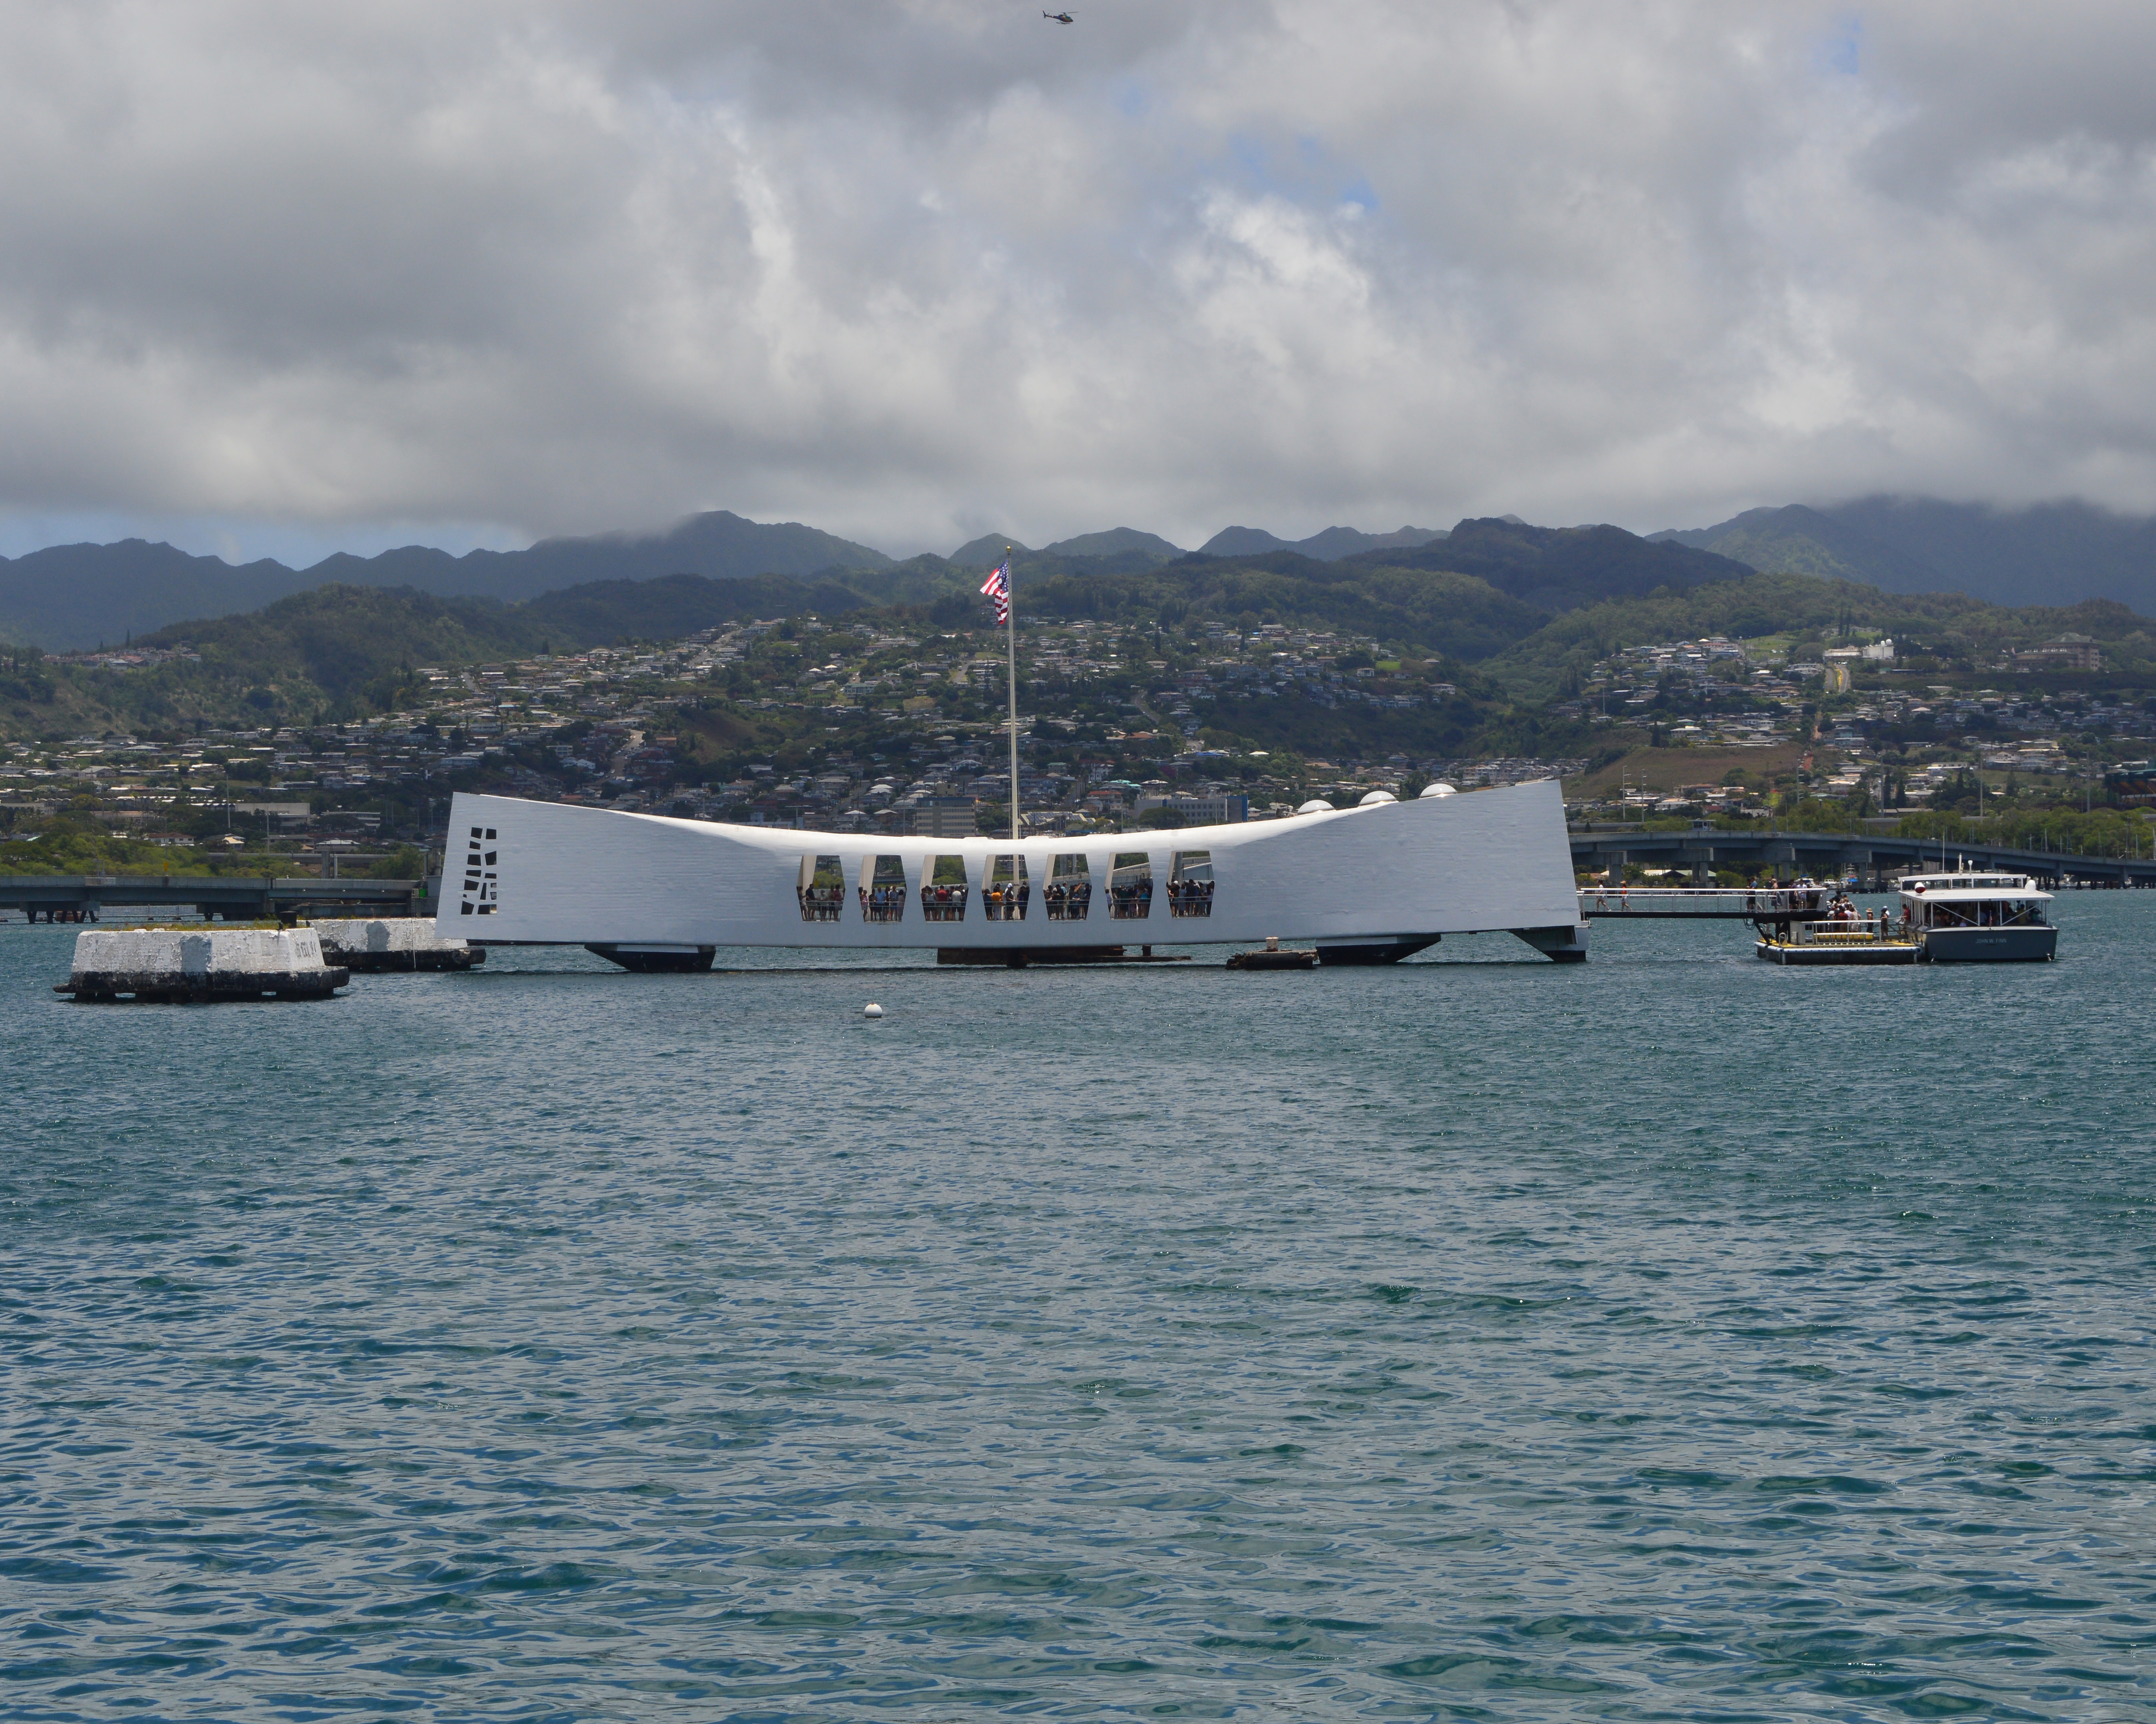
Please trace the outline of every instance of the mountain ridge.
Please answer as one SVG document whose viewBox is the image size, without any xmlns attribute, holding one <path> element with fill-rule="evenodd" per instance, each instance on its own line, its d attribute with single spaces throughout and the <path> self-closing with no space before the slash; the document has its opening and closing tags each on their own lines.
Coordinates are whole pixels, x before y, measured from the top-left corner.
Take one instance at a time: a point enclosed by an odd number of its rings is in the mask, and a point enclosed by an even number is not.
<svg viewBox="0 0 2156 1724">
<path fill-rule="evenodd" d="M 660 531 L 542 540 L 523 552 L 477 550 L 459 556 L 418 545 L 396 548 L 367 559 L 336 552 L 300 571 L 268 558 L 239 566 L 141 540 L 49 547 L 0 562 L 0 638 L 62 651 L 110 644 L 192 618 L 240 613 L 326 585 L 408 587 L 440 598 L 480 598 L 515 603 L 599 580 L 647 580 L 678 573 L 731 580 L 772 576 L 800 580 L 831 568 L 876 570 L 896 566 L 886 554 L 797 522 L 766 524 L 717 510 L 691 516 Z"/>
<path fill-rule="evenodd" d="M 2025 606 L 2094 598 L 2115 599 L 2144 613 L 2156 608 L 2156 516 L 2136 516 L 2070 500 L 2010 510 L 1881 494 L 1838 504 L 1755 508 L 1707 528 L 1664 531 L 1647 536 L 1738 558 L 1766 572 L 1806 573 L 1858 581 L 1893 593 L 1958 592 L 1996 604 Z"/>
<path fill-rule="evenodd" d="M 1404 526 L 1390 533 L 1372 534 L 1342 526 L 1330 526 L 1301 541 L 1287 541 L 1263 529 L 1237 526 L 1225 528 L 1199 548 L 1200 554 L 1219 557 L 1261 555 L 1277 551 L 1293 551 L 1317 561 L 1332 561 L 1360 552 L 1393 547 L 1417 548 L 1448 536 L 1448 529 L 1426 529 Z"/>
<path fill-rule="evenodd" d="M 1514 599 L 1558 611 L 1614 595 L 1594 584 L 1606 577 L 1627 593 L 1642 578 L 1682 587 L 1706 577 L 1681 560 L 1654 564 L 1645 546 L 1660 546 L 1759 570 L 1850 580 L 1898 594 L 1951 591 L 2009 607 L 2112 598 L 2144 613 L 2156 612 L 2156 518 L 2123 515 L 2072 501 L 2013 510 L 1880 495 L 1835 505 L 1761 506 L 1709 526 L 1635 536 L 1614 527 L 1541 528 L 1505 516 L 1471 519 L 1450 530 L 1404 527 L 1383 535 L 1336 526 L 1291 543 L 1259 528 L 1229 526 L 1188 554 L 1160 536 L 1124 526 L 1059 541 L 1037 552 L 1007 535 L 983 534 L 944 558 L 928 553 L 905 561 L 799 522 L 760 523 L 721 509 L 690 516 L 661 530 L 545 539 L 522 551 L 452 553 L 419 545 L 365 557 L 337 552 L 301 570 L 265 558 L 239 565 L 139 539 L 48 547 L 0 562 L 0 640 L 64 651 L 115 644 L 189 619 L 241 613 L 332 582 L 519 603 L 593 583 L 644 582 L 683 574 L 719 582 L 767 577 L 850 591 L 869 603 L 930 603 L 963 592 L 972 570 L 993 564 L 1008 544 L 1030 582 L 1065 574 L 1119 575 L 1152 568 L 1289 557 L 1315 563 L 1473 573 Z M 1502 539 L 1510 530 L 1559 539 Z M 1593 535 L 1620 534 L 1594 548 Z"/>
</svg>

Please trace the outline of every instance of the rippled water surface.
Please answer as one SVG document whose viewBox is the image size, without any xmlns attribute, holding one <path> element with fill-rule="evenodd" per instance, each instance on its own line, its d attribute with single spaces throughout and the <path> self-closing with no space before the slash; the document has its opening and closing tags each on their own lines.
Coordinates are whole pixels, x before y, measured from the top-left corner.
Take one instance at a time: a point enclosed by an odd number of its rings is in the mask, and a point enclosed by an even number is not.
<svg viewBox="0 0 2156 1724">
<path fill-rule="evenodd" d="M 59 1004 L 72 930 L 0 930 L 8 1152 L 0 1165 L 0 1714 L 12 1720 L 1087 1718 L 2146 1719 L 2156 1706 L 2156 1406 L 2150 1350 L 2156 900 L 2124 893 L 2065 897 L 2055 966 L 1796 974 L 1757 963 L 1738 927 L 1600 926 L 1591 963 L 1555 967 L 1496 935 L 1391 971 L 1249 977 L 1192 966 L 1088 973 L 834 969 L 633 978 L 574 953 L 505 955 L 472 976 L 361 978 L 333 1004 L 173 1008 Z"/>
</svg>

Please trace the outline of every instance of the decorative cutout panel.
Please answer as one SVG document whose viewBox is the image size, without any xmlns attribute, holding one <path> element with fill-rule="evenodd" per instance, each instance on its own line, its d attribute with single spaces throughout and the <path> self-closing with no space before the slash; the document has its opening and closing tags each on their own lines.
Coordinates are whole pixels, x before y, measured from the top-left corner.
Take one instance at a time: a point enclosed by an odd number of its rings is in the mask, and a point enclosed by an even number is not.
<svg viewBox="0 0 2156 1724">
<path fill-rule="evenodd" d="M 469 829 L 460 906 L 460 916 L 491 915 L 498 910 L 497 829 L 475 827 Z"/>
</svg>

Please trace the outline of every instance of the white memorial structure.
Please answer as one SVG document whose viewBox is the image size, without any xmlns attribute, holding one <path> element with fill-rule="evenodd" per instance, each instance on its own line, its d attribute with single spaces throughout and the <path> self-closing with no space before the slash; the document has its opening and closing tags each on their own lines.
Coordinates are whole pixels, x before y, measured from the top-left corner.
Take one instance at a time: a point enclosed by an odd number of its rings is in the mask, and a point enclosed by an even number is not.
<svg viewBox="0 0 2156 1724">
<path fill-rule="evenodd" d="M 1587 952 L 1558 783 L 1548 781 L 1463 794 L 1440 793 L 1272 820 L 1159 831 L 1022 839 L 901 837 L 723 824 L 466 793 L 454 798 L 437 927 L 478 947 L 524 944 L 580 944 L 632 970 L 708 968 L 718 947 L 746 947 L 870 951 L 933 947 L 946 962 L 1011 964 L 1101 962 L 1158 946 L 1262 943 L 1269 936 L 1314 945 L 1325 964 L 1392 962 L 1455 932 L 1509 931 L 1554 960 L 1583 960 Z"/>
</svg>

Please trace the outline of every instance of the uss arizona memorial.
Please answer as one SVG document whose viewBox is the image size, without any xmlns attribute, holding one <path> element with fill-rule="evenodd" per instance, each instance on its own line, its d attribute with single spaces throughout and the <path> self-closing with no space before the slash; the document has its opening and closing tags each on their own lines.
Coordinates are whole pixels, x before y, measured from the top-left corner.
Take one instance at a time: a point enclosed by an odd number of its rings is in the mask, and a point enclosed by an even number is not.
<svg viewBox="0 0 2156 1724">
<path fill-rule="evenodd" d="M 1312 943 L 1326 963 L 1393 962 L 1454 933 L 1508 931 L 1555 960 L 1578 961 L 1587 954 L 1559 788 L 1553 781 L 1303 814 L 1288 819 L 1135 834 L 1005 839 L 845 835 L 706 823 L 468 793 L 454 798 L 438 930 L 475 945 L 580 944 L 632 970 L 701 970 L 726 946 L 864 951 L 933 948 L 947 962 L 1021 964 L 1111 960 L 1127 945 L 1255 944 L 1274 936 Z"/>
</svg>

